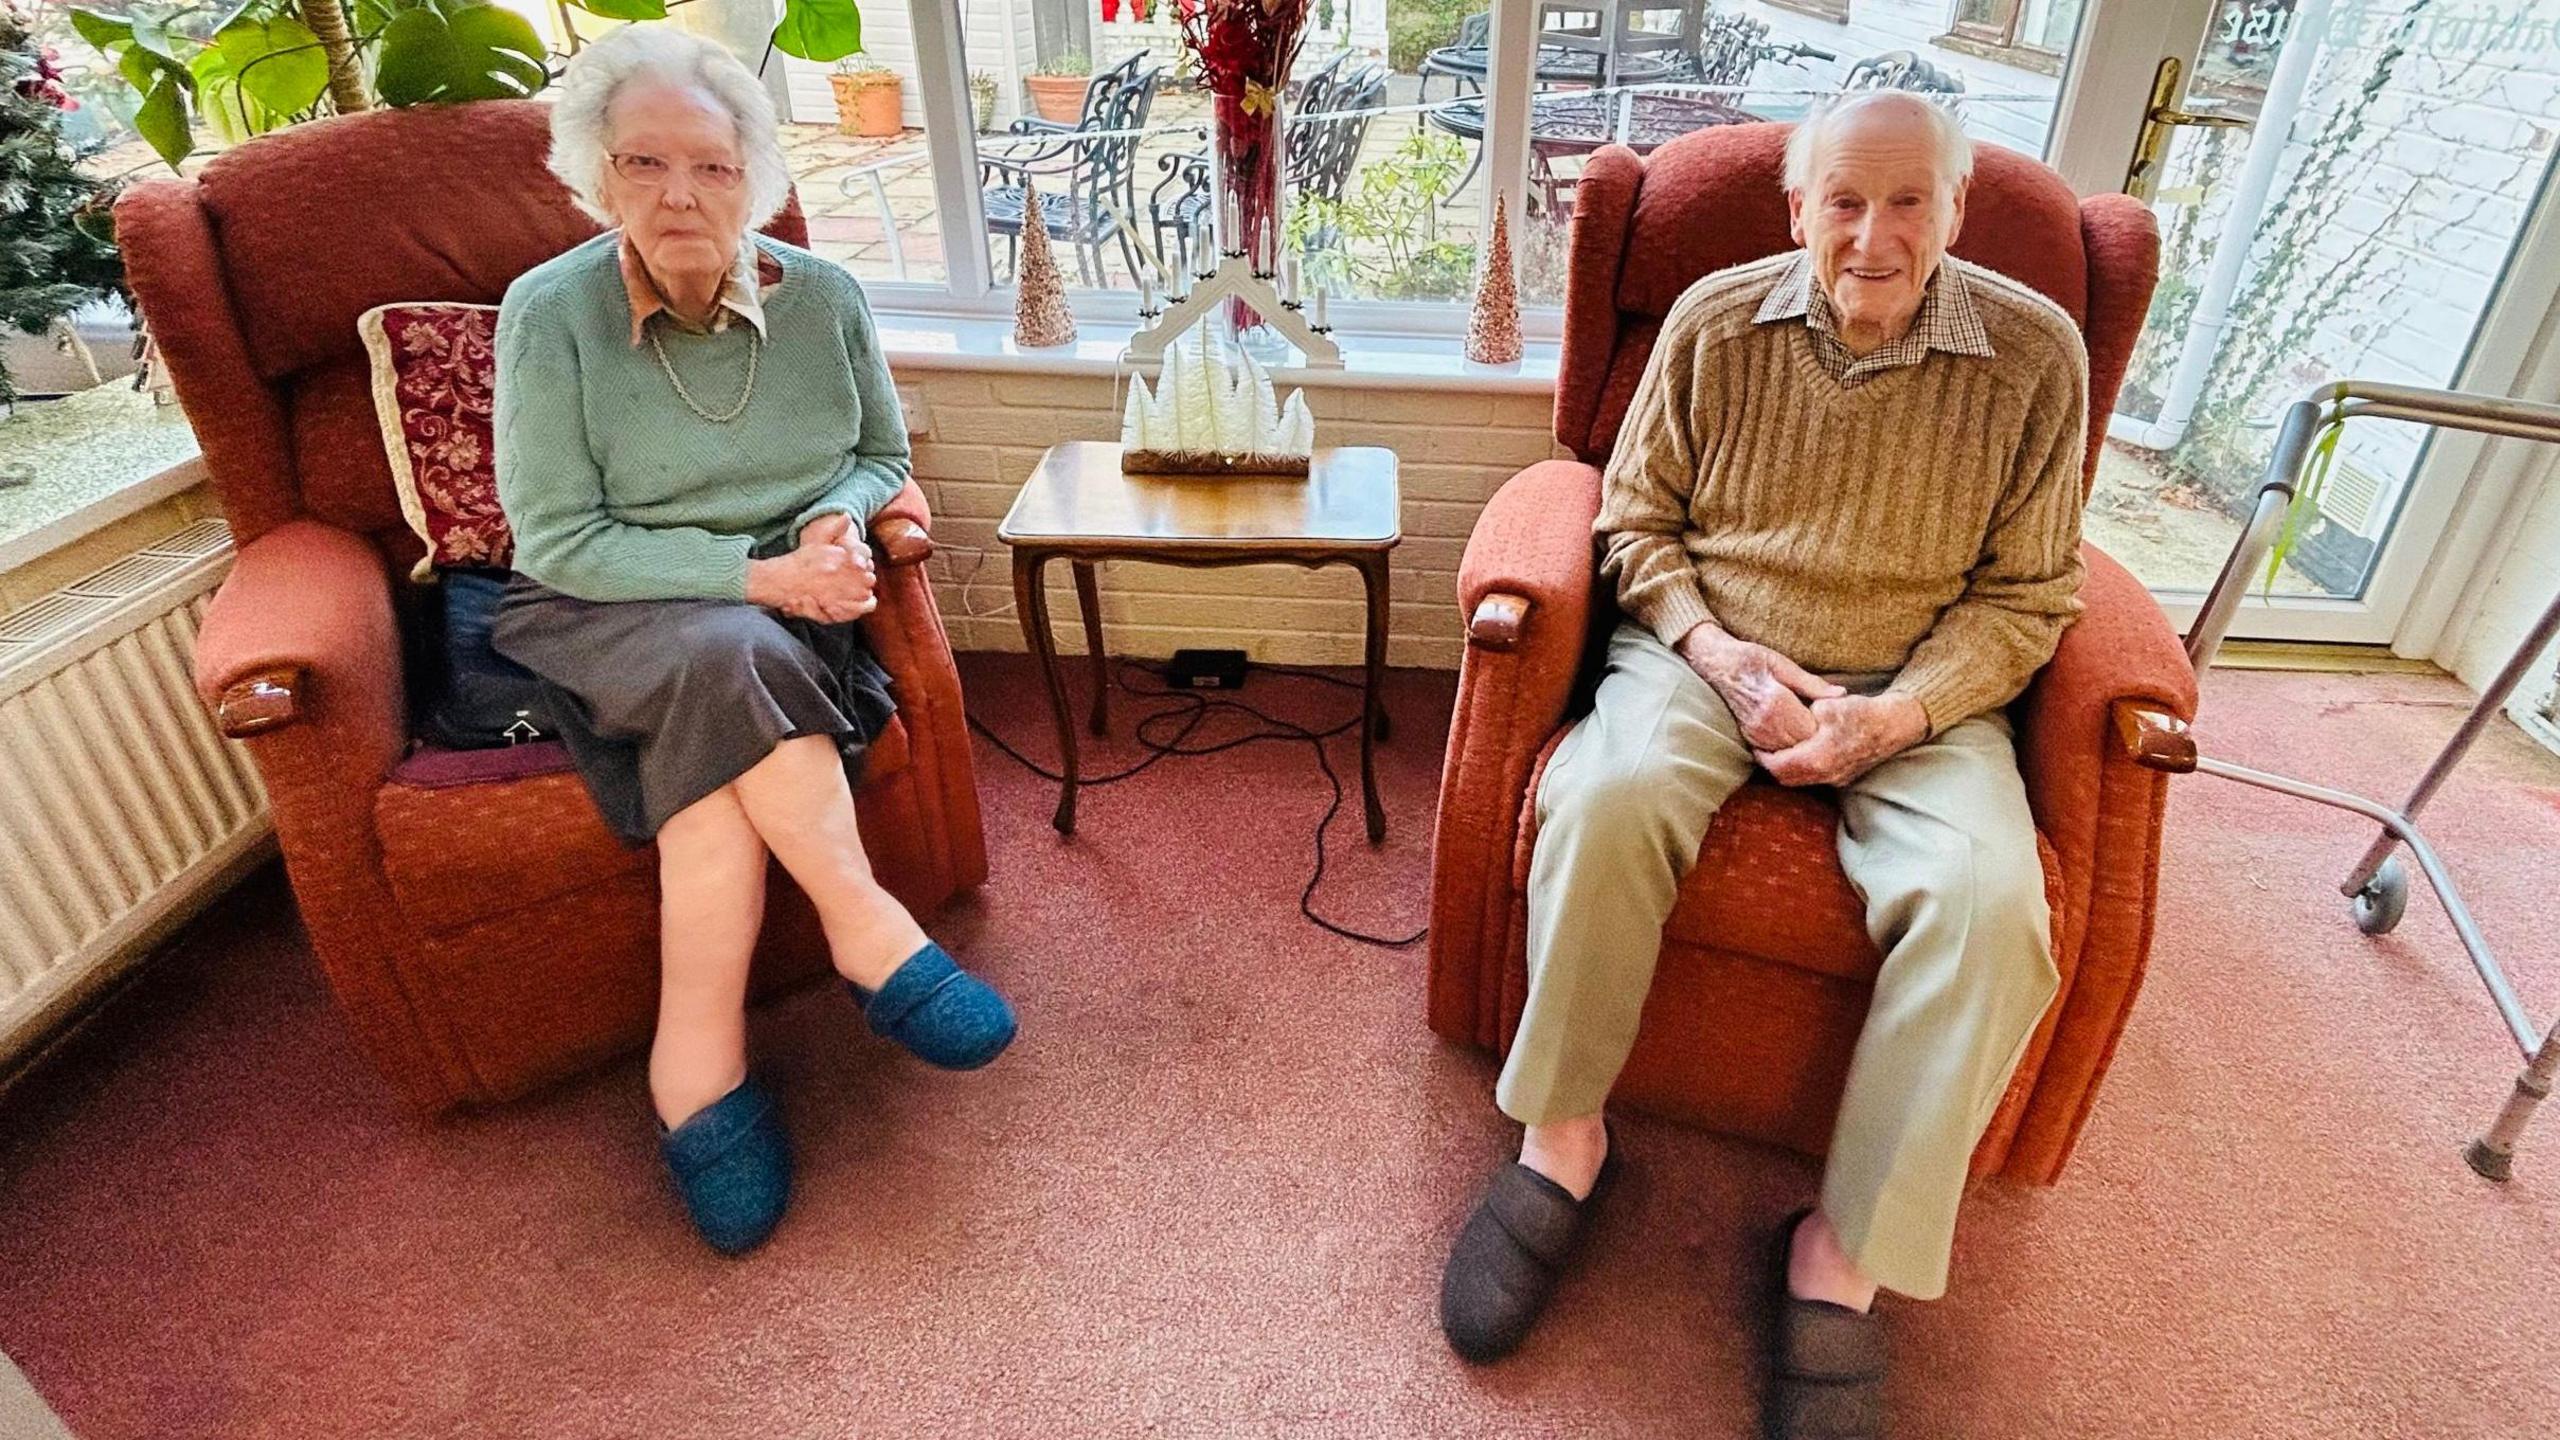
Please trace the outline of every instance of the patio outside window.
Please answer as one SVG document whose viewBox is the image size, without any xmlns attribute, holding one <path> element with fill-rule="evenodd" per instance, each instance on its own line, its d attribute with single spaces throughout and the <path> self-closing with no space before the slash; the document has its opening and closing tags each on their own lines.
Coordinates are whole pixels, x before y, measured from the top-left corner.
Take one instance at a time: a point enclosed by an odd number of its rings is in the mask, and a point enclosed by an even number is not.
<svg viewBox="0 0 2560 1440">
<path fill-rule="evenodd" d="M 958 252 L 984 243 L 984 273 L 999 290 L 1012 282 L 1026 180 L 1037 188 L 1062 272 L 1075 289 L 1129 294 L 1141 273 L 1158 277 L 1206 233 L 1209 99 L 1196 85 L 1163 0 L 965 0 L 957 12 L 969 87 L 965 108 L 933 103 L 930 67 L 918 65 L 917 24 L 938 24 L 928 7 L 875 3 L 865 10 L 867 55 L 902 75 L 909 128 L 890 138 L 858 138 L 838 133 L 826 67 L 785 60 L 792 152 L 814 247 L 869 282 L 950 285 Z M 1292 231 L 1307 255 L 1307 280 L 1340 298 L 1454 304 L 1470 292 L 1482 211 L 1481 139 L 1435 126 L 1423 100 L 1451 106 L 1483 89 L 1483 0 L 1317 0 L 1292 81 L 1289 173 Z M 944 226 L 927 136 L 931 117 L 953 107 L 966 114 L 985 236 L 961 235 Z M 1432 49 L 1473 45 L 1472 73 L 1423 69 Z"/>
</svg>

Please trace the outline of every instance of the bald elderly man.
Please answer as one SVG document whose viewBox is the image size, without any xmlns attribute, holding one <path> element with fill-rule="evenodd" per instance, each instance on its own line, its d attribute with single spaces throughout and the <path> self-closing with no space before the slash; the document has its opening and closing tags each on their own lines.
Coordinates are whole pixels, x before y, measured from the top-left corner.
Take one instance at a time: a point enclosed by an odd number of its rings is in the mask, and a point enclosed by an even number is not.
<svg viewBox="0 0 2560 1440">
<path fill-rule="evenodd" d="M 1443 1277 L 1442 1328 L 1458 1353 L 1477 1362 L 1507 1354 L 1531 1329 L 1617 1166 L 1601 1111 L 1635 1040 L 1666 920 L 1715 812 L 1758 769 L 1782 784 L 1837 792 L 1839 854 L 1884 960 L 1848 1078 L 1817 1204 L 1784 1221 L 1769 1432 L 1787 1438 L 1878 1434 L 1885 1347 L 1871 1307 L 1880 1288 L 1920 1300 L 1941 1296 L 1968 1159 L 2058 983 L 2034 829 L 2003 709 L 2049 659 L 2076 612 L 2087 357 L 2072 320 L 2031 289 L 1946 254 L 1963 221 L 1973 150 L 1948 112 L 1904 93 L 1860 95 L 1818 114 L 1790 137 L 1785 180 L 1796 251 L 1704 276 L 1670 310 L 1606 471 L 1597 529 L 1625 621 L 1611 637 L 1594 709 L 1558 747 L 1537 793 L 1541 830 L 1529 881 L 1528 1000 L 1495 1097 L 1526 1135 L 1463 1227 Z"/>
</svg>

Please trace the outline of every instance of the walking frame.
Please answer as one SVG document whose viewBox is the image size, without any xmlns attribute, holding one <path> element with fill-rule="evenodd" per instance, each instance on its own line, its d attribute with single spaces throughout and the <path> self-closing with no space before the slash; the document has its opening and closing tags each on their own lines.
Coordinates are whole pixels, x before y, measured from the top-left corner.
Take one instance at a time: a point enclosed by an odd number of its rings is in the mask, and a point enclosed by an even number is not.
<svg viewBox="0 0 2560 1440">
<path fill-rule="evenodd" d="M 2493 1180 L 2508 1180 L 2520 1135 L 2560 1072 L 2560 1023 L 2539 1036 L 2436 851 L 2419 829 L 2416 818 L 2560 630 L 2560 596 L 2554 599 L 2400 806 L 2392 809 L 2365 797 L 2200 755 L 2179 721 L 2157 712 L 2125 708 L 2116 717 L 2122 740 L 2141 764 L 2167 773 L 2203 773 L 2342 809 L 2379 824 L 2381 832 L 2340 886 L 2357 927 L 2369 936 L 2387 934 L 2400 922 L 2406 906 L 2409 874 L 2393 852 L 2403 844 L 2432 888 L 2526 1061 L 2507 1100 L 2487 1132 L 2471 1143 L 2465 1157 L 2476 1173 Z M 2295 502 L 2301 475 L 2326 430 L 2351 418 L 2370 417 L 2560 444 L 2560 406 L 2500 397 L 2358 381 L 2325 383 L 2288 407 L 2253 513 L 2206 598 L 2184 644 L 2199 678 L 2215 657 L 2253 575 L 2261 572 Z"/>
</svg>

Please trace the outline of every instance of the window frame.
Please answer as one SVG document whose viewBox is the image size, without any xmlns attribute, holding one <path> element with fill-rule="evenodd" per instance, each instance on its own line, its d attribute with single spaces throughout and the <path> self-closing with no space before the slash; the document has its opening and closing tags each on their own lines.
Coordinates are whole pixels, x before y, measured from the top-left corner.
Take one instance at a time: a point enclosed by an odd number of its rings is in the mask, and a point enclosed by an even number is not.
<svg viewBox="0 0 2560 1440">
<path fill-rule="evenodd" d="M 1995 23 L 1962 18 L 1966 0 L 1954 0 L 1948 23 L 1947 34 L 1999 49 L 2036 47 L 2018 47 L 2015 39 L 2016 31 L 2025 11 L 2025 0 L 1989 0 L 1990 4 L 2005 17 Z"/>
<path fill-rule="evenodd" d="M 1849 20 L 1852 0 L 1765 0 L 1776 8 L 1792 11 L 1829 22 L 1846 24 Z"/>
<path fill-rule="evenodd" d="M 946 282 L 863 280 L 872 308 L 906 318 L 1009 316 L 1015 305 L 1012 286 L 995 282 L 986 236 L 962 9 L 941 0 L 905 0 L 916 49 L 918 101 L 935 182 Z M 1534 40 L 1544 0 L 1490 0 L 1492 56 L 1485 93 L 1488 112 L 1485 163 L 1479 183 L 1504 198 L 1514 238 L 1521 234 L 1528 157 L 1527 128 Z M 1353 346 L 1364 335 L 1407 341 L 1423 337 L 1462 345 L 1472 307 L 1466 299 L 1439 301 L 1339 300 L 1330 306 L 1338 338 Z M 1134 324 L 1134 292 L 1070 286 L 1065 293 L 1076 320 L 1112 334 L 1114 327 Z M 1562 334 L 1561 306 L 1522 306 L 1523 338 L 1552 341 Z M 1479 206 L 1479 224 L 1472 237 L 1479 256 L 1490 247 L 1494 206 Z"/>
<path fill-rule="evenodd" d="M 1996 6 L 2004 6 L 2005 19 L 1998 24 L 1960 19 L 1963 0 L 1953 0 L 1945 32 L 1935 37 L 1931 43 L 1977 58 L 2057 77 L 2063 74 L 2068 58 L 2068 48 L 2058 50 L 2018 40 L 2017 32 L 2025 17 L 2029 0 L 1990 0 Z M 1786 0 L 1768 0 L 1782 5 Z M 2084 0 L 2082 22 L 2086 20 Z"/>
</svg>

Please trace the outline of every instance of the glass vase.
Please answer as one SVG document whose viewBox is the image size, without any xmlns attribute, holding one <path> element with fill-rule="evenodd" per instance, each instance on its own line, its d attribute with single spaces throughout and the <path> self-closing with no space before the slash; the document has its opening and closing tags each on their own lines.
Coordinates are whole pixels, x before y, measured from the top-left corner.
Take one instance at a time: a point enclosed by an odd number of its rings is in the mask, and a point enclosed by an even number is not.
<svg viewBox="0 0 2560 1440">
<path fill-rule="evenodd" d="M 1241 94 L 1219 94 L 1213 107 L 1212 186 L 1219 258 L 1242 256 L 1255 274 L 1278 289 L 1278 270 L 1284 231 L 1285 183 L 1285 125 L 1280 91 L 1256 86 Z M 1238 343 L 1259 358 L 1270 359 L 1289 351 L 1289 343 L 1250 305 L 1238 299 L 1229 306 L 1230 325 Z"/>
</svg>

